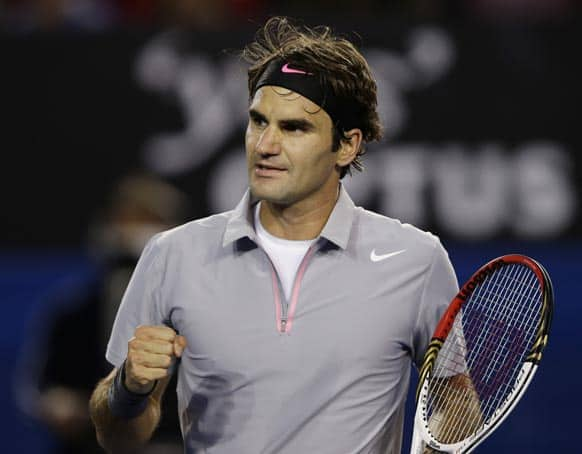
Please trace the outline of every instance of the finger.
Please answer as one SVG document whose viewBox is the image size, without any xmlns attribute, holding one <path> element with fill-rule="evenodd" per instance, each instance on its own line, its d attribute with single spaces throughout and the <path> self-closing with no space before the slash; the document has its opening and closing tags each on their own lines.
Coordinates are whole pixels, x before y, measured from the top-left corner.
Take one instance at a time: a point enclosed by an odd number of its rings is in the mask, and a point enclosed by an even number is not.
<svg viewBox="0 0 582 454">
<path fill-rule="evenodd" d="M 178 335 L 177 335 L 174 341 L 173 345 L 174 353 L 176 357 L 181 357 L 183 352 L 187 345 L 186 339 L 184 336 Z"/>
<path fill-rule="evenodd" d="M 143 366 L 151 368 L 170 368 L 172 361 L 172 356 L 164 354 L 159 354 L 141 351 L 129 351 L 128 354 L 128 360 L 133 367 L 134 365 Z"/>
<path fill-rule="evenodd" d="M 168 369 L 162 368 L 143 368 L 140 373 L 140 375 L 150 381 L 153 381 L 161 379 L 167 377 L 169 373 Z"/>
<path fill-rule="evenodd" d="M 174 353 L 173 343 L 168 341 L 164 341 L 156 339 L 150 340 L 146 340 L 135 338 L 130 340 L 129 346 L 130 350 L 133 350 L 137 352 L 146 352 L 158 354 L 173 355 Z"/>
<path fill-rule="evenodd" d="M 166 326 L 162 325 L 150 326 L 146 325 L 142 325 L 137 327 L 134 334 L 136 338 L 142 339 L 159 340 L 163 340 L 173 342 L 176 336 L 176 332 L 172 329 Z"/>
</svg>

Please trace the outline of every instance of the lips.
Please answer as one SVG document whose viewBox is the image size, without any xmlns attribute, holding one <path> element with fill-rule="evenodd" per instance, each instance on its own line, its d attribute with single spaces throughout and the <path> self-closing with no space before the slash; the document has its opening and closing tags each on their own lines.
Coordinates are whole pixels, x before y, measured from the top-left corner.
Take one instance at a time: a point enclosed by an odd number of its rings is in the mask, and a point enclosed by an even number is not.
<svg viewBox="0 0 582 454">
<path fill-rule="evenodd" d="M 273 165 L 269 163 L 255 163 L 255 175 L 262 177 L 274 177 L 280 175 L 287 170 L 283 167 Z"/>
</svg>

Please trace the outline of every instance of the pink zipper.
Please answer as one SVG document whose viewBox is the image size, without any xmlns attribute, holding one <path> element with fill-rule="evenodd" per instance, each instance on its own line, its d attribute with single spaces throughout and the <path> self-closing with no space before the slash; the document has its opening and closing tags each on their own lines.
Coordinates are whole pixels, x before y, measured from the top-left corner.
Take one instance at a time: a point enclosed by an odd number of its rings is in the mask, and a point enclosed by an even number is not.
<svg viewBox="0 0 582 454">
<path fill-rule="evenodd" d="M 274 267 L 272 264 L 272 276 L 275 299 L 276 311 L 276 320 L 277 330 L 281 333 L 285 333 L 290 331 L 293 323 L 294 315 L 298 300 L 300 287 L 309 261 L 315 250 L 313 244 L 308 250 L 300 265 L 296 276 L 291 294 L 291 301 L 288 307 L 287 313 L 283 316 L 283 310 L 281 302 L 281 292 L 277 275 Z"/>
</svg>

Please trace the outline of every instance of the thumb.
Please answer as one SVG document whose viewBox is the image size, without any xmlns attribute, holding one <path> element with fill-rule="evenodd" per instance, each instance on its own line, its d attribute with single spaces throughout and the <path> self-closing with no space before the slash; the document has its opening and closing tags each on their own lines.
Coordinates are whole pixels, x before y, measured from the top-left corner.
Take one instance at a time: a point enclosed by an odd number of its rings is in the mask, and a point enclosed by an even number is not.
<svg viewBox="0 0 582 454">
<path fill-rule="evenodd" d="M 181 335 L 177 335 L 174 340 L 173 347 L 175 356 L 179 358 L 182 354 L 187 345 L 185 337 Z"/>
</svg>

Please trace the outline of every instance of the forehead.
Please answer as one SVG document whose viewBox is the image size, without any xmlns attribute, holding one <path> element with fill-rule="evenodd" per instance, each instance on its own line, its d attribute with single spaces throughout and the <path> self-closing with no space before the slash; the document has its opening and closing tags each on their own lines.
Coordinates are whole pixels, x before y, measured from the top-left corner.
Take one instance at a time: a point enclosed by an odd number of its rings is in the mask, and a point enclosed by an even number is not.
<svg viewBox="0 0 582 454">
<path fill-rule="evenodd" d="M 256 91 L 254 96 L 251 101 L 249 109 L 255 110 L 264 115 L 271 116 L 281 119 L 305 119 L 314 122 L 327 122 L 331 123 L 331 119 L 325 110 L 307 98 L 300 94 L 289 89 L 277 86 L 263 86 Z"/>
</svg>

